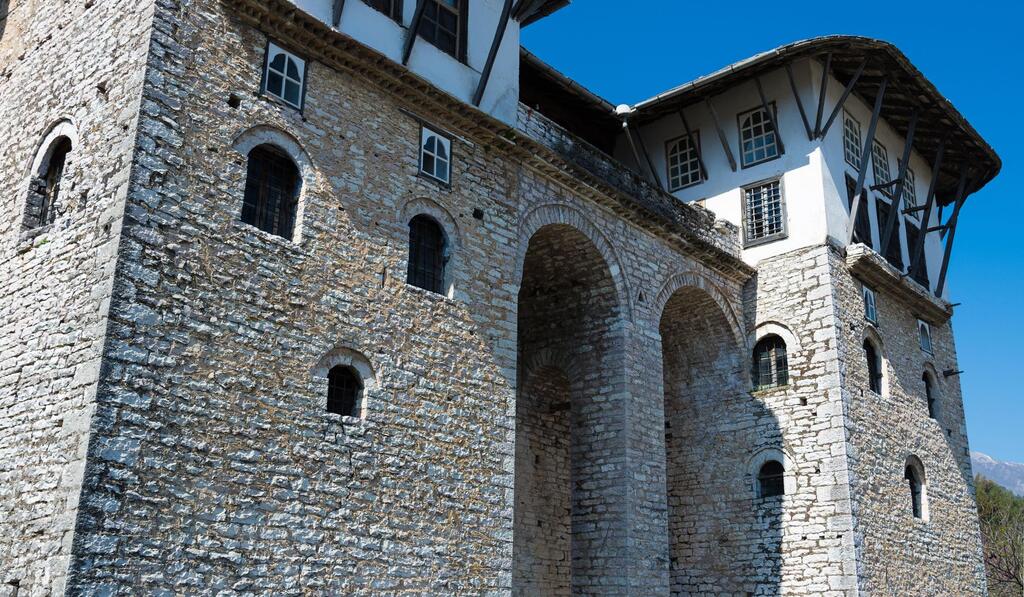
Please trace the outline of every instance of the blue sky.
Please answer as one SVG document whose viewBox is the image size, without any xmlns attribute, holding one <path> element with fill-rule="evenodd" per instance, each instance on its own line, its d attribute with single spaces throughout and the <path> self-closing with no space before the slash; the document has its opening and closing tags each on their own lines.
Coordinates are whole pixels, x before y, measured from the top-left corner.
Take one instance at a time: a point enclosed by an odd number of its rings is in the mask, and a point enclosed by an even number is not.
<svg viewBox="0 0 1024 597">
<path fill-rule="evenodd" d="M 569 7 L 523 30 L 522 42 L 529 50 L 612 103 L 632 103 L 756 53 L 796 40 L 827 34 L 857 34 L 893 42 L 943 92 L 1000 154 L 1004 168 L 997 178 L 968 201 L 961 214 L 950 270 L 951 299 L 964 304 L 956 309 L 954 322 L 971 447 L 1000 459 L 1024 462 L 1024 321 L 1024 214 L 1019 206 L 1024 179 L 1018 166 L 1024 154 L 1024 116 L 1017 114 L 1024 87 L 1024 53 L 1021 49 L 1024 9 L 1011 3 L 873 2 L 846 3 L 809 2 L 776 4 L 729 2 L 574 0 Z"/>
</svg>

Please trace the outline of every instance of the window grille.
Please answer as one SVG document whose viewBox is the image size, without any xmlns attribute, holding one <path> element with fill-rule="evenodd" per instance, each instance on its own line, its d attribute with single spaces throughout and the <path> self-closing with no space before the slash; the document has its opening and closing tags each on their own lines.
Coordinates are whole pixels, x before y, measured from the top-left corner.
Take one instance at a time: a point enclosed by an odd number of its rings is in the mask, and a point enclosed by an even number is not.
<svg viewBox="0 0 1024 597">
<path fill-rule="evenodd" d="M 272 43 L 268 43 L 266 69 L 264 80 L 264 91 L 269 95 L 273 96 L 298 109 L 302 109 L 305 71 L 305 61 Z"/>
<path fill-rule="evenodd" d="M 887 150 L 883 145 L 876 141 L 873 143 L 872 156 L 872 166 L 874 181 L 875 185 L 886 183 L 891 181 L 891 175 L 889 166 Z M 891 187 L 882 190 L 886 195 L 892 195 Z"/>
<path fill-rule="evenodd" d="M 922 376 L 922 381 L 925 388 L 928 416 L 934 420 L 936 417 L 936 399 L 932 379 L 928 372 L 925 372 Z"/>
<path fill-rule="evenodd" d="M 425 2 L 418 30 L 418 34 L 430 43 L 447 53 L 460 60 L 465 60 L 465 44 L 466 31 L 465 22 L 466 18 L 465 11 L 466 4 L 465 0 L 422 0 Z"/>
<path fill-rule="evenodd" d="M 739 115 L 740 129 L 740 143 L 742 150 L 742 163 L 744 167 L 749 166 L 778 157 L 779 153 L 776 133 L 772 127 L 771 120 L 763 108 L 757 108 Z M 769 109 L 775 110 L 774 103 L 769 105 Z"/>
<path fill-rule="evenodd" d="M 446 137 L 425 127 L 421 131 L 421 144 L 420 171 L 428 176 L 446 184 L 450 184 L 451 148 L 451 141 Z"/>
<path fill-rule="evenodd" d="M 863 344 L 869 381 L 869 389 L 876 394 L 882 394 L 882 364 L 880 356 L 878 352 L 872 343 L 866 339 Z"/>
<path fill-rule="evenodd" d="M 855 170 L 859 170 L 861 163 L 861 128 L 860 123 L 844 110 L 844 133 L 843 137 L 844 155 L 846 162 L 852 166 Z"/>
<path fill-rule="evenodd" d="M 746 241 L 748 245 L 756 241 L 768 240 L 785 236 L 785 214 L 780 180 L 775 180 L 744 188 L 744 225 Z"/>
<path fill-rule="evenodd" d="M 862 190 L 860 204 L 858 211 L 854 228 L 853 243 L 861 243 L 873 248 L 868 208 L 868 196 L 866 190 Z M 847 174 L 845 178 L 848 198 L 848 208 L 850 212 L 853 208 L 853 199 L 857 181 Z"/>
<path fill-rule="evenodd" d="M 758 389 L 782 386 L 788 384 L 788 363 L 785 342 L 778 335 L 767 335 L 756 344 L 753 355 L 753 365 L 752 374 L 754 387 Z"/>
<path fill-rule="evenodd" d="M 919 319 L 917 323 L 918 327 L 920 348 L 928 354 L 932 354 L 933 350 L 932 341 L 929 324 Z"/>
<path fill-rule="evenodd" d="M 916 191 L 916 177 L 912 169 L 908 167 L 905 174 L 902 192 L 902 198 L 906 208 L 918 206 Z"/>
<path fill-rule="evenodd" d="M 912 515 L 917 519 L 923 519 L 923 484 L 919 473 L 913 465 L 908 464 L 905 469 L 905 479 L 908 483 L 910 491 Z"/>
<path fill-rule="evenodd" d="M 359 398 L 362 391 L 362 384 L 358 375 L 352 368 L 344 366 L 335 366 L 328 373 L 328 389 L 327 412 L 347 416 L 359 416 L 358 408 Z"/>
<path fill-rule="evenodd" d="M 878 321 L 876 298 L 875 293 L 871 289 L 864 285 L 863 290 L 863 295 L 865 307 L 865 319 L 877 325 Z"/>
<path fill-rule="evenodd" d="M 900 241 L 901 218 L 897 215 L 896 222 L 891 233 L 884 257 L 890 264 L 898 270 L 903 271 L 903 265 L 902 249 Z M 876 196 L 875 206 L 876 210 L 876 223 L 878 227 L 880 240 L 892 209 L 891 205 L 888 201 L 881 197 Z"/>
<path fill-rule="evenodd" d="M 407 282 L 412 285 L 432 292 L 443 293 L 444 277 L 446 240 L 442 228 L 435 220 L 425 215 L 419 215 L 410 220 L 409 247 L 409 254 Z"/>
<path fill-rule="evenodd" d="M 785 473 L 784 466 L 778 461 L 772 460 L 765 463 L 760 469 L 758 475 L 759 497 L 765 498 L 770 497 L 780 496 L 785 494 Z"/>
<path fill-rule="evenodd" d="M 698 157 L 699 145 L 699 131 L 693 131 L 693 138 L 697 145 L 692 144 L 688 135 L 668 142 L 667 157 L 668 176 L 670 189 L 673 191 L 702 182 L 702 174 Z"/>
<path fill-rule="evenodd" d="M 367 4 L 373 8 L 385 14 L 400 24 L 402 23 L 402 0 L 366 0 Z"/>
<path fill-rule="evenodd" d="M 247 175 L 241 220 L 264 231 L 290 240 L 292 237 L 300 185 L 298 169 L 289 157 L 271 145 L 259 145 L 249 152 Z"/>
</svg>

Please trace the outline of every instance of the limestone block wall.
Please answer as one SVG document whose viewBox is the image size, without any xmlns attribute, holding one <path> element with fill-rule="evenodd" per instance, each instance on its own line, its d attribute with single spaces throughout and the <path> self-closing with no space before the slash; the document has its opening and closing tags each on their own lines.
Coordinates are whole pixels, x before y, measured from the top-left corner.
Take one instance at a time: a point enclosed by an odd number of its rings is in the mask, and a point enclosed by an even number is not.
<svg viewBox="0 0 1024 597">
<path fill-rule="evenodd" d="M 65 584 L 83 472 L 120 231 L 120 220 L 128 187 L 152 16 L 152 3 L 117 1 L 60 3 L 43 0 L 15 0 L 3 5 L 10 11 L 0 30 L 0 281 L 0 595 L 61 595 Z M 24 217 L 36 160 L 47 150 L 44 141 L 64 135 L 73 141 L 50 225 L 25 232 Z"/>
<path fill-rule="evenodd" d="M 933 355 L 923 351 L 919 343 L 916 312 L 891 295 L 876 291 L 878 325 L 865 321 L 861 284 L 840 265 L 835 268 L 836 290 L 843 331 L 840 352 L 849 421 L 848 436 L 853 507 L 861 565 L 860 588 L 873 594 L 985 595 L 985 580 L 972 474 L 960 386 L 956 376 L 945 377 L 942 371 L 958 369 L 951 322 L 932 322 Z M 925 520 L 913 518 L 909 485 L 903 476 L 908 457 L 916 456 L 924 466 L 926 494 Z M 865 337 L 872 337 L 881 348 L 884 363 L 882 395 L 869 389 L 863 347 Z M 937 418 L 929 418 L 922 375 L 927 369 L 937 382 Z"/>
</svg>

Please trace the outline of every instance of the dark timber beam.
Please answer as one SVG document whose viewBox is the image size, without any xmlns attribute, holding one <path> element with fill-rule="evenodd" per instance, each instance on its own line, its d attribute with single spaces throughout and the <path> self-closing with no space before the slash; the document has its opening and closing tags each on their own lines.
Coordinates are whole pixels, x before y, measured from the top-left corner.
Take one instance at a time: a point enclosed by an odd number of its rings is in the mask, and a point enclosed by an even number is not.
<svg viewBox="0 0 1024 597">
<path fill-rule="evenodd" d="M 512 0 L 505 0 L 488 56 L 472 99 L 473 106 L 479 106 L 481 102 L 498 52 L 503 39 L 504 34 L 508 24 L 512 8 Z"/>
<path fill-rule="evenodd" d="M 637 166 L 638 172 L 643 173 L 644 169 L 644 162 L 641 158 L 640 153 L 634 140 L 632 134 L 631 129 L 627 121 L 623 120 L 623 131 L 631 150 L 632 154 Z M 655 177 L 654 181 L 660 185 L 660 181 Z M 650 170 L 650 164 L 648 160 L 648 167 Z M 650 172 L 653 176 L 653 171 L 651 168 Z"/>
<path fill-rule="evenodd" d="M 941 167 L 944 156 L 947 140 L 945 137 L 940 143 L 932 170 L 933 175 L 931 179 L 925 204 L 925 209 L 921 218 L 921 225 L 922 231 L 911 254 L 911 260 L 908 272 L 912 276 L 918 270 L 922 256 L 933 206 L 935 202 L 935 193 Z M 961 176 L 962 183 L 966 180 L 966 167 Z"/>
<path fill-rule="evenodd" d="M 858 212 L 860 208 L 861 197 L 872 147 L 888 80 L 883 79 L 876 96 L 871 119 L 862 151 L 858 176 L 855 187 L 849 222 L 847 227 L 846 242 L 847 247 L 852 241 Z"/>
<path fill-rule="evenodd" d="M 823 70 L 819 92 L 818 105 L 814 131 L 814 137 L 818 139 L 821 126 L 827 90 L 828 79 L 831 67 L 832 53 L 827 53 Z"/>
<path fill-rule="evenodd" d="M 708 173 L 703 160 L 702 151 L 694 136 L 682 109 L 678 109 L 677 113 L 680 118 L 691 147 L 694 149 L 698 162 L 701 173 L 701 179 L 705 181 L 708 180 Z"/>
<path fill-rule="evenodd" d="M 823 127 L 819 132 L 818 136 L 822 138 L 826 136 L 829 129 L 839 113 L 867 65 L 867 60 L 865 57 L 861 62 L 856 71 L 844 89 L 843 93 L 840 98 Z M 884 77 L 879 85 L 884 88 L 887 83 L 887 79 Z"/>
<path fill-rule="evenodd" d="M 666 185 L 663 184 L 659 175 L 653 164 L 648 152 L 641 130 L 637 128 L 636 133 L 641 152 L 652 177 L 654 181 L 662 190 L 666 190 Z"/>
<path fill-rule="evenodd" d="M 935 291 L 935 295 L 941 298 L 944 288 L 946 278 L 958 220 L 959 213 L 967 197 L 965 192 L 967 176 L 967 167 L 962 170 L 960 182 L 958 186 L 957 197 L 953 212 L 947 225 L 948 229 L 948 237 L 945 242 L 944 253 L 939 277 Z"/>
<path fill-rule="evenodd" d="M 919 112 L 915 112 L 908 127 L 903 153 L 896 179 L 884 185 L 895 184 L 895 188 L 893 192 L 893 207 L 885 224 L 884 233 L 880 240 L 881 255 L 886 255 L 892 233 L 897 223 L 903 194 L 903 189 L 907 170 L 914 139 Z"/>
<path fill-rule="evenodd" d="M 759 77 L 755 77 L 755 82 L 761 102 L 762 108 L 765 112 L 775 134 L 775 139 L 778 146 L 779 154 L 785 154 L 785 149 L 774 111 L 770 107 L 765 94 Z"/>
<path fill-rule="evenodd" d="M 717 114 L 709 98 L 705 98 L 705 103 L 711 116 L 724 151 L 729 162 L 731 168 L 734 173 L 737 169 L 737 165 L 736 160 L 731 150 Z"/>
<path fill-rule="evenodd" d="M 402 59 L 403 66 L 407 66 L 411 55 L 414 44 L 418 36 L 418 29 L 421 22 L 426 0 L 417 0 L 416 9 L 408 31 L 403 50 Z"/>
<path fill-rule="evenodd" d="M 345 0 L 334 0 L 332 7 L 332 21 L 335 28 L 340 27 L 341 18 L 344 8 Z"/>
<path fill-rule="evenodd" d="M 809 141 L 814 139 L 813 134 L 801 99 L 798 90 L 793 72 L 791 63 L 787 62 L 785 68 L 790 86 Z"/>
</svg>

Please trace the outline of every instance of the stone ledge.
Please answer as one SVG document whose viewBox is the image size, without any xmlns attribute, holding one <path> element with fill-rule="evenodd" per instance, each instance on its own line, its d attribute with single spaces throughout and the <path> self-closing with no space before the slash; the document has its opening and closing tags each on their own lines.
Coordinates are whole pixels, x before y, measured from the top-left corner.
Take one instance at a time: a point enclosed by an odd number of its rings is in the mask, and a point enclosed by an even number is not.
<svg viewBox="0 0 1024 597">
<path fill-rule="evenodd" d="M 943 325 L 952 315 L 952 307 L 948 302 L 933 295 L 929 291 L 895 268 L 880 255 L 872 249 L 863 244 L 857 244 L 847 246 L 846 263 L 852 274 L 870 285 L 873 290 L 884 292 L 917 313 L 919 317 L 933 325 Z"/>
</svg>

